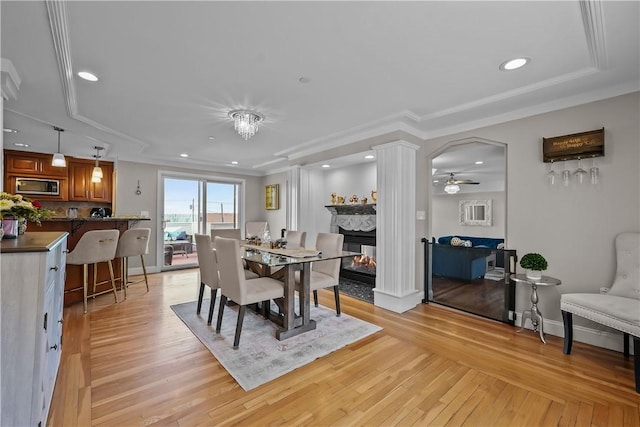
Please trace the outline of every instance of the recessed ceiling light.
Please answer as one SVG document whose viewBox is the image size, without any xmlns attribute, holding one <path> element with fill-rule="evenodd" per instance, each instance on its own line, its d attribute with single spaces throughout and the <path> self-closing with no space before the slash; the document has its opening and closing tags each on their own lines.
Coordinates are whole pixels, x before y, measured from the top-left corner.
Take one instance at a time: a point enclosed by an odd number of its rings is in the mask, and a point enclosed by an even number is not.
<svg viewBox="0 0 640 427">
<path fill-rule="evenodd" d="M 521 68 L 529 62 L 531 61 L 530 58 L 524 57 L 520 57 L 522 58 L 516 58 L 503 62 L 499 67 L 500 70 L 505 71 L 509 71 Z"/>
<path fill-rule="evenodd" d="M 328 164 L 324 164 L 320 166 L 323 168 L 330 168 L 330 165 Z"/>
<path fill-rule="evenodd" d="M 476 165 L 480 165 L 483 164 L 483 161 L 476 161 L 475 163 Z"/>
<path fill-rule="evenodd" d="M 438 180 L 433 180 L 433 183 L 437 183 L 440 181 Z"/>
<path fill-rule="evenodd" d="M 29 147 L 29 144 L 22 143 L 18 142 L 14 142 L 13 144 L 14 146 L 23 147 Z"/>
<path fill-rule="evenodd" d="M 186 158 L 189 157 L 188 154 L 184 153 L 182 153 L 181 152 L 180 157 Z"/>
<path fill-rule="evenodd" d="M 376 157 L 373 155 L 367 155 L 363 158 L 368 159 L 373 159 Z"/>
<path fill-rule="evenodd" d="M 98 81 L 98 77 L 95 75 L 89 72 L 85 71 L 80 71 L 79 73 L 78 71 L 78 76 L 85 80 L 89 81 L 94 82 Z"/>
<path fill-rule="evenodd" d="M 213 141 L 214 139 L 215 141 L 215 137 L 213 136 L 209 136 L 208 139 Z"/>
<path fill-rule="evenodd" d="M 3 128 L 3 132 L 6 133 L 18 133 L 18 130 L 17 130 L 10 128 Z"/>
<path fill-rule="evenodd" d="M 238 161 L 232 161 L 231 164 L 236 165 L 238 165 Z"/>
</svg>

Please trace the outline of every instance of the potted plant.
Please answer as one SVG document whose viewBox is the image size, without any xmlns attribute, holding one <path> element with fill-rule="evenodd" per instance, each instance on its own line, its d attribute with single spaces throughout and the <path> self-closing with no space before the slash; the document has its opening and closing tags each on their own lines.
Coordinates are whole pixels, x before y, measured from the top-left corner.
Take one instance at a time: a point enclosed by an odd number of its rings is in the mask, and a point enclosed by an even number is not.
<svg viewBox="0 0 640 427">
<path fill-rule="evenodd" d="M 520 262 L 520 266 L 526 270 L 526 274 L 527 278 L 534 280 L 540 280 L 542 276 L 542 271 L 546 270 L 548 266 L 546 259 L 538 253 L 527 253 L 521 258 Z"/>
</svg>

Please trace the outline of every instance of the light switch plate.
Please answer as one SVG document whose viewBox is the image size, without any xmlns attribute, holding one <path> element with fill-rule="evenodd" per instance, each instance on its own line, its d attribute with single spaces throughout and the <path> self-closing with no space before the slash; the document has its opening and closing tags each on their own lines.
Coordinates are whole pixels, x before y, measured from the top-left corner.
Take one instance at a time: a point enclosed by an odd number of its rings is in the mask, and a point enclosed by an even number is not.
<svg viewBox="0 0 640 427">
<path fill-rule="evenodd" d="M 419 220 L 425 220 L 426 218 L 426 216 L 425 211 L 417 211 L 416 219 Z"/>
</svg>

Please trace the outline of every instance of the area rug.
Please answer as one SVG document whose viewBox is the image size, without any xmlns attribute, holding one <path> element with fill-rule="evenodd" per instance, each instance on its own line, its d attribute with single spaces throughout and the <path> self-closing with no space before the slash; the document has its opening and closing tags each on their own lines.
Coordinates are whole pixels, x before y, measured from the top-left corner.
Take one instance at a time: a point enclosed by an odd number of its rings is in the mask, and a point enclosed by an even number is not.
<svg viewBox="0 0 640 427">
<path fill-rule="evenodd" d="M 239 348 L 233 351 L 233 345 L 237 316 L 237 306 L 227 306 L 224 311 L 221 334 L 214 333 L 218 309 L 218 298 L 211 327 L 206 324 L 209 305 L 208 299 L 203 302 L 201 314 L 196 316 L 197 301 L 170 306 L 173 310 L 192 332 L 211 352 L 244 390 L 248 391 L 378 331 L 382 328 L 343 313 L 337 318 L 335 310 L 320 306 L 311 308 L 311 318 L 316 321 L 316 329 L 282 341 L 275 339 L 275 325 L 249 310 L 245 314 Z"/>
</svg>

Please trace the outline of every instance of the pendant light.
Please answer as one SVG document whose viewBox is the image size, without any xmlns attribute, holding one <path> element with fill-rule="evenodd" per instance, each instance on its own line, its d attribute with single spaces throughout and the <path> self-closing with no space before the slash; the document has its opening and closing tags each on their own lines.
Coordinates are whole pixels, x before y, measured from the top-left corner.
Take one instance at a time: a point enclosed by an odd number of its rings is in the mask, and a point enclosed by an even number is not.
<svg viewBox="0 0 640 427">
<path fill-rule="evenodd" d="M 53 156 L 51 165 L 55 167 L 66 167 L 66 160 L 64 156 L 60 151 L 60 133 L 65 131 L 62 129 L 54 126 L 54 130 L 58 132 L 58 142 L 57 151 Z"/>
<path fill-rule="evenodd" d="M 93 169 L 91 181 L 92 182 L 97 183 L 102 181 L 103 175 L 102 169 L 99 166 L 100 151 L 103 150 L 103 147 L 95 146 L 94 147 L 97 151 L 96 155 L 94 156 L 96 159 L 95 167 Z"/>
</svg>

